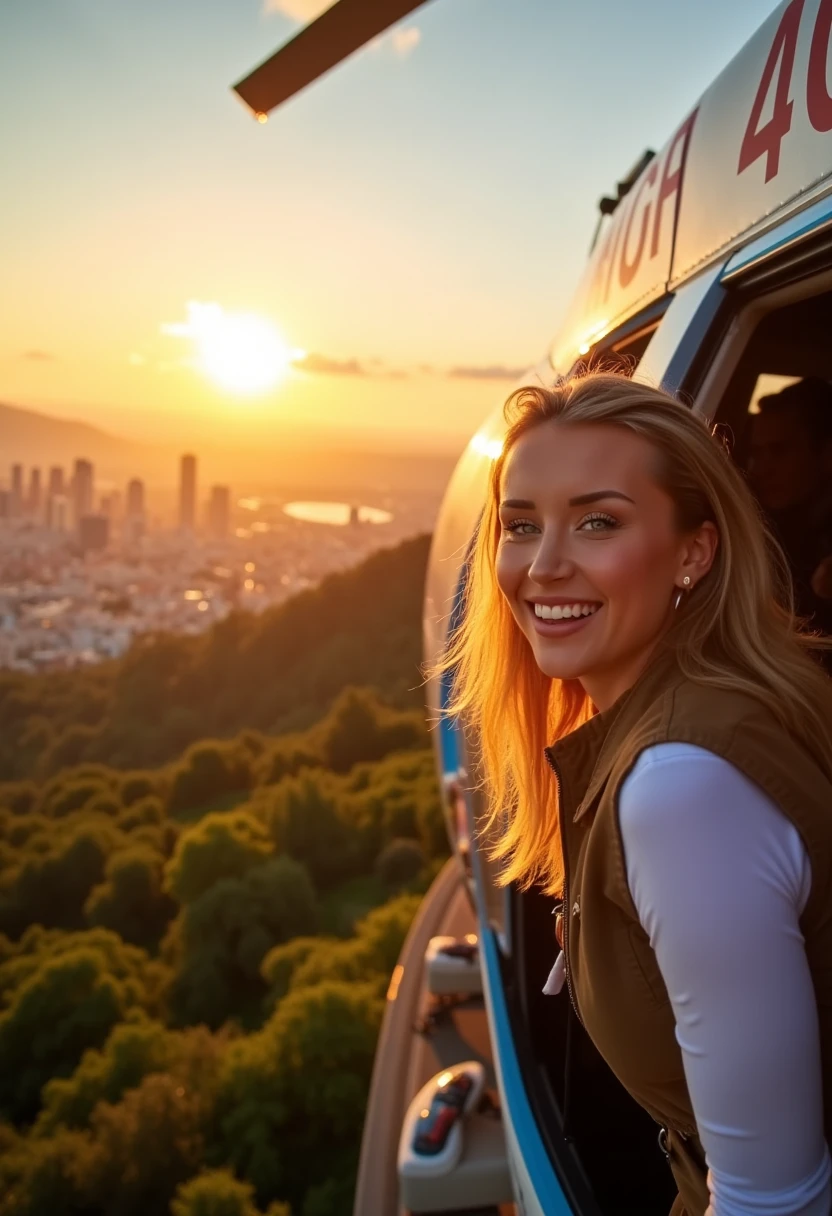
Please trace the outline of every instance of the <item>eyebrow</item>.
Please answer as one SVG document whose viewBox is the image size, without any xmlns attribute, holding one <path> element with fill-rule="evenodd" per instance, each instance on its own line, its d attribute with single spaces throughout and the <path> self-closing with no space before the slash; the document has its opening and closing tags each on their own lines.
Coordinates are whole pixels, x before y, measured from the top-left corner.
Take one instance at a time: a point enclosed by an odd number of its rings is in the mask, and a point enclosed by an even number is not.
<svg viewBox="0 0 832 1216">
<path fill-rule="evenodd" d="M 608 499 L 620 499 L 634 504 L 634 500 L 622 492 L 610 489 L 582 494 L 569 499 L 568 506 L 581 506 Z M 508 499 L 501 502 L 501 507 L 511 509 L 534 509 L 535 505 L 533 501 L 521 499 Z"/>
</svg>

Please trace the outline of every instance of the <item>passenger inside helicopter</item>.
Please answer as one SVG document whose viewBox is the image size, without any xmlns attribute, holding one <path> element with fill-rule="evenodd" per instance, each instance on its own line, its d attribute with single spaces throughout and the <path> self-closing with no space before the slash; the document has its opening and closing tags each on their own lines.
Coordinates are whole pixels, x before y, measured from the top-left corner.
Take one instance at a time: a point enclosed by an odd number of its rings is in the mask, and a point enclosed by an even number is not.
<svg viewBox="0 0 832 1216">
<path fill-rule="evenodd" d="M 809 376 L 782 389 L 779 393 L 761 397 L 751 418 L 748 470 L 750 483 L 787 558 L 793 581 L 797 614 L 812 628 L 824 634 L 832 634 L 832 388 L 828 381 Z"/>
</svg>

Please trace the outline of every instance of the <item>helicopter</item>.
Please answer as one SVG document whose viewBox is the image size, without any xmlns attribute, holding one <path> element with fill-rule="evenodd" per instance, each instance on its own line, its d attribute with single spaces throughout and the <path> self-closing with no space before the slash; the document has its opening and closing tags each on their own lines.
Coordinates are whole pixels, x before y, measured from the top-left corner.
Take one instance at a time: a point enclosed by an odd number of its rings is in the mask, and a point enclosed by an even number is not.
<svg viewBox="0 0 832 1216">
<path fill-rule="evenodd" d="M 571 1014 L 569 1000 L 543 992 L 556 952 L 551 897 L 502 886 L 479 831 L 485 812 L 469 736 L 447 713 L 448 682 L 434 679 L 426 691 L 453 855 L 423 901 L 391 980 L 366 1115 L 354 1216 L 461 1212 L 529 1216 L 665 1216 L 676 1192 L 652 1120 L 626 1093 Z M 686 405 L 733 435 L 732 457 L 743 470 L 748 466 L 751 423 L 761 395 L 806 377 L 832 378 L 832 85 L 826 72 L 832 34 L 832 0 L 783 0 L 675 127 L 661 150 L 645 152 L 600 205 L 591 253 L 563 323 L 548 348 L 514 385 L 550 385 L 580 366 L 601 363 L 674 391 Z M 470 548 L 506 429 L 501 404 L 473 434 L 449 482 L 434 534 L 424 600 L 424 657 L 429 668 L 442 655 L 460 614 Z M 340 0 L 234 87 L 259 120 L 420 5 L 407 0 Z"/>
</svg>

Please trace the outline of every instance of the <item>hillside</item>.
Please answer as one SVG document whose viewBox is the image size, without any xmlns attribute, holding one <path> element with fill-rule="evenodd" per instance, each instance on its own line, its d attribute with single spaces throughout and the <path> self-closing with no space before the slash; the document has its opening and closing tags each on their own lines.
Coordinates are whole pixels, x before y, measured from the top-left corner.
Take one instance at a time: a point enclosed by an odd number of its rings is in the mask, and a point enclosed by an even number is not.
<svg viewBox="0 0 832 1216">
<path fill-rule="evenodd" d="M 423 536 L 376 554 L 355 569 L 328 577 L 321 585 L 258 617 L 237 612 L 200 637 L 151 636 L 139 641 L 121 661 L 79 671 L 32 677 L 0 671 L 0 780 L 47 776 L 68 765 L 99 760 L 122 770 L 162 764 L 202 737 L 228 737 L 247 727 L 274 733 L 306 727 L 324 714 L 343 686 L 358 685 L 377 687 L 390 704 L 404 708 L 422 705 L 420 662 L 421 608 L 429 539 Z"/>
<path fill-rule="evenodd" d="M 166 767 L 125 774 L 100 763 L 66 770 L 44 783 L 0 784 L 0 1216 L 343 1216 L 351 1210 L 360 1139 L 372 1064 L 389 978 L 420 897 L 448 855 L 444 819 L 422 712 L 389 710 L 369 693 L 345 688 L 328 715 L 306 733 L 275 739 L 250 730 L 228 741 L 202 740 Z"/>
<path fill-rule="evenodd" d="M 419 689 L 420 616 L 428 537 L 382 553 L 261 617 L 237 615 L 200 638 L 163 636 L 146 640 L 119 663 L 46 677 L 0 676 L 0 743 L 4 783 L 0 777 L 0 1216 L 219 1216 L 343 1216 L 351 1210 L 367 1092 L 390 974 L 422 895 L 447 857 L 448 839 Z"/>
</svg>

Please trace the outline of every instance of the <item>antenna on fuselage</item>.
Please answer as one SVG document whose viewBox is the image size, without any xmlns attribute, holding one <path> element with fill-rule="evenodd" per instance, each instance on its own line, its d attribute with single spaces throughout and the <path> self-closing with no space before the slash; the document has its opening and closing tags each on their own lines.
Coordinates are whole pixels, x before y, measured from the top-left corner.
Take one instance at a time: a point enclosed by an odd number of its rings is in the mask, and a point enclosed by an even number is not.
<svg viewBox="0 0 832 1216">
<path fill-rule="evenodd" d="M 334 4 L 234 86 L 234 90 L 253 112 L 258 121 L 265 122 L 269 112 L 312 83 L 356 51 L 423 4 L 426 0 L 338 0 Z"/>
<path fill-rule="evenodd" d="M 598 203 L 599 216 L 590 247 L 590 255 L 594 249 L 605 217 L 611 216 L 628 193 L 646 168 L 655 157 L 656 153 L 651 149 L 647 149 L 622 180 L 617 183 L 615 196 L 603 196 Z"/>
</svg>

